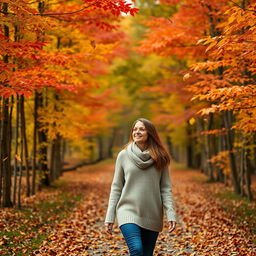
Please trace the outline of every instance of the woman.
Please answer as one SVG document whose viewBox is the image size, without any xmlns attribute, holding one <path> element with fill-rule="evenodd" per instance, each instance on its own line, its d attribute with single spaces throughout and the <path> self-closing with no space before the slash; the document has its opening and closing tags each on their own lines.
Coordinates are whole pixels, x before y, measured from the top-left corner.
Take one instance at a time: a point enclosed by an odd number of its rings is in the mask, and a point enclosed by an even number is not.
<svg viewBox="0 0 256 256">
<path fill-rule="evenodd" d="M 114 177 L 112 183 L 105 223 L 106 231 L 111 234 L 115 217 L 117 217 L 117 221 L 128 247 L 131 256 L 152 256 L 158 235 L 163 230 L 163 206 L 167 216 L 169 227 L 169 233 L 175 229 L 176 223 L 175 212 L 173 206 L 171 187 L 168 169 L 170 158 L 167 152 L 164 148 L 153 124 L 148 119 L 140 118 L 134 122 L 130 135 L 130 140 L 126 148 L 119 152 L 116 162 Z"/>
</svg>

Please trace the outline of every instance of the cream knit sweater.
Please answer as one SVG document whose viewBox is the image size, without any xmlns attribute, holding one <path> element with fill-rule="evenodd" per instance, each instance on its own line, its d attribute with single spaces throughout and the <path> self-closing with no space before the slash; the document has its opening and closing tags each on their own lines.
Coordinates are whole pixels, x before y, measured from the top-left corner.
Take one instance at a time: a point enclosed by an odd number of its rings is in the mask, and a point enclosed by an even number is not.
<svg viewBox="0 0 256 256">
<path fill-rule="evenodd" d="M 173 201 L 169 173 L 167 168 L 160 172 L 153 165 L 154 162 L 147 151 L 141 151 L 134 141 L 125 149 L 120 152 L 117 157 L 114 176 L 112 183 L 105 222 L 114 223 L 116 216 L 119 227 L 126 223 L 134 223 L 146 229 L 147 229 L 159 232 L 163 230 L 163 209 L 164 207 L 168 221 L 176 221 L 175 212 L 173 206 Z"/>
</svg>

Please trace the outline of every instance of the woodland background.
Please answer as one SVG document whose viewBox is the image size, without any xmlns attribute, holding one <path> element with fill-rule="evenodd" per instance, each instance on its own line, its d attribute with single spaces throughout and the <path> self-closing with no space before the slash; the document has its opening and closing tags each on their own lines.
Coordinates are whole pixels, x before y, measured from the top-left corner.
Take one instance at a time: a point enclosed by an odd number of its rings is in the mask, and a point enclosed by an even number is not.
<svg viewBox="0 0 256 256">
<path fill-rule="evenodd" d="M 146 0 L 135 1 L 109 0 L 67 0 L 6 0 L 0 2 L 0 14 L 1 18 L 0 31 L 0 106 L 1 110 L 0 123 L 0 202 L 2 207 L 21 208 L 23 203 L 44 188 L 50 186 L 66 171 L 114 157 L 116 152 L 127 142 L 130 125 L 137 117 L 144 117 L 154 121 L 171 154 L 173 161 L 200 171 L 206 175 L 208 182 L 221 182 L 238 194 L 252 202 L 255 197 L 255 188 L 252 184 L 255 179 L 256 169 L 256 58 L 255 52 L 256 28 L 256 3 L 251 0 L 164 0 L 160 1 Z"/>
</svg>

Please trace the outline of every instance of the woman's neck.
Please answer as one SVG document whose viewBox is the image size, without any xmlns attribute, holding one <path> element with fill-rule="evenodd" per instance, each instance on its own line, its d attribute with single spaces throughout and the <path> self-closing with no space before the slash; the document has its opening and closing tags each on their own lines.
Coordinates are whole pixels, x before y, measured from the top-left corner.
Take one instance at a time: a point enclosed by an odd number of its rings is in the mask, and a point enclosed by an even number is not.
<svg viewBox="0 0 256 256">
<path fill-rule="evenodd" d="M 145 143 L 140 143 L 136 142 L 136 144 L 140 149 L 142 151 L 146 150 L 147 146 Z"/>
</svg>

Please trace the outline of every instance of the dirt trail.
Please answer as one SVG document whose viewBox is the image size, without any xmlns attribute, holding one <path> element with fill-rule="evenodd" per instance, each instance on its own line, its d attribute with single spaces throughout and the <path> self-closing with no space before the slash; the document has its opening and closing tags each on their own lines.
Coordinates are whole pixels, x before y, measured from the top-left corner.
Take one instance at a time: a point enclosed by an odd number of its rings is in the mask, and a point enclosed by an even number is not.
<svg viewBox="0 0 256 256">
<path fill-rule="evenodd" d="M 222 255 L 247 255 L 245 256 L 255 255 L 255 250 L 246 237 L 246 230 L 239 229 L 231 220 L 227 218 L 210 194 L 205 185 L 199 183 L 195 178 L 200 179 L 204 178 L 200 173 L 193 171 L 185 171 L 171 170 L 171 176 L 175 201 L 179 220 L 175 232 L 171 235 L 167 233 L 167 227 L 160 233 L 154 255 L 158 256 L 199 255 L 215 256 Z M 85 195 L 83 200 L 74 208 L 69 217 L 65 219 L 60 223 L 56 225 L 55 229 L 38 250 L 34 251 L 31 255 L 64 255 L 75 256 L 96 255 L 100 256 L 105 255 L 113 256 L 118 255 L 129 255 L 121 233 L 115 223 L 114 232 L 112 236 L 106 234 L 103 226 L 114 168 L 113 163 L 108 163 L 104 162 L 93 166 L 88 166 L 81 168 L 74 172 L 69 172 L 65 173 L 62 179 L 69 181 L 71 187 Z"/>
</svg>

